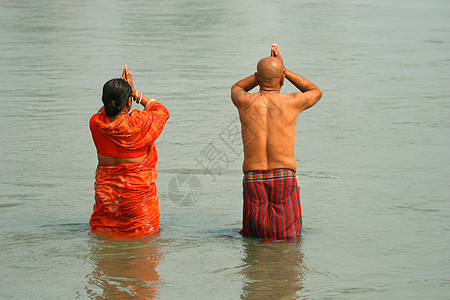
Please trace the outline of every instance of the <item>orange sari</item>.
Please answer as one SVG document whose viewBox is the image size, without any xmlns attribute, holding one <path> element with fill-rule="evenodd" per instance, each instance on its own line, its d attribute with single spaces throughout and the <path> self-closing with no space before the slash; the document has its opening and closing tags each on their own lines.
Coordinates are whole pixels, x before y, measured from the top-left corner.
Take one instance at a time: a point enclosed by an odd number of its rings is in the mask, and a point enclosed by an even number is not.
<svg viewBox="0 0 450 300">
<path fill-rule="evenodd" d="M 95 202 L 92 215 L 89 222 L 92 231 L 114 232 L 133 234 L 148 234 L 157 232 L 159 228 L 159 219 L 160 215 L 156 185 L 157 173 L 156 166 L 158 155 L 154 142 L 160 135 L 169 116 L 168 110 L 158 102 L 154 102 L 148 111 L 133 110 L 130 114 L 126 114 L 111 122 L 104 113 L 95 114 L 93 121 L 96 127 L 110 140 L 127 150 L 141 149 L 148 146 L 148 153 L 146 159 L 141 163 L 130 163 L 113 166 L 98 166 L 95 179 Z"/>
</svg>

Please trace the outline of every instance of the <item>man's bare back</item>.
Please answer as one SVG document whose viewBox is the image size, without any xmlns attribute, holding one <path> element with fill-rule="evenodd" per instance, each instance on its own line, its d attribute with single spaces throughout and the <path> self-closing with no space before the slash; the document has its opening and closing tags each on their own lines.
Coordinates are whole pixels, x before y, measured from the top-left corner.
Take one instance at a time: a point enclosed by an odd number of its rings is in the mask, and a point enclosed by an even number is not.
<svg viewBox="0 0 450 300">
<path fill-rule="evenodd" d="M 315 85 L 304 78 L 284 68 L 283 62 L 277 44 L 272 44 L 271 57 L 267 57 L 260 60 L 257 67 L 258 72 L 237 82 L 231 89 L 231 97 L 234 104 L 238 108 L 241 124 L 242 136 L 244 147 L 244 158 L 243 169 L 244 173 L 250 171 L 288 168 L 295 172 L 297 168 L 294 152 L 296 125 L 297 119 L 300 112 L 314 105 L 322 96 L 321 90 Z M 301 92 L 288 95 L 279 93 L 285 78 L 297 87 Z M 257 85 L 261 88 L 258 93 L 247 93 Z"/>
</svg>

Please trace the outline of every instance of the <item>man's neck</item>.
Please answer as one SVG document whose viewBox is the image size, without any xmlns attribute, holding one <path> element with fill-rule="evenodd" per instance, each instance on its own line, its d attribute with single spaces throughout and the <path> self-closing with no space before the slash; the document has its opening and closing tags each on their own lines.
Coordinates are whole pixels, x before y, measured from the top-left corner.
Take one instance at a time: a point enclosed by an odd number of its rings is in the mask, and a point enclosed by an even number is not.
<svg viewBox="0 0 450 300">
<path fill-rule="evenodd" d="M 279 89 L 273 88 L 260 88 L 259 92 L 263 94 L 278 93 L 279 93 Z"/>
</svg>

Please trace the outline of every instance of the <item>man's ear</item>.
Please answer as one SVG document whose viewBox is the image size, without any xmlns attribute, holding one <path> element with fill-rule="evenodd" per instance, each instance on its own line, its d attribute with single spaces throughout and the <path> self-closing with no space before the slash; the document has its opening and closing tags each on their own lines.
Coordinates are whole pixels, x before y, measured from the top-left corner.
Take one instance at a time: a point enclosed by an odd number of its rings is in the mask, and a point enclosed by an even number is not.
<svg viewBox="0 0 450 300">
<path fill-rule="evenodd" d="M 280 79 L 280 86 L 281 88 L 284 84 L 285 74 L 285 70 L 283 70 L 283 74 L 281 78 Z"/>
</svg>

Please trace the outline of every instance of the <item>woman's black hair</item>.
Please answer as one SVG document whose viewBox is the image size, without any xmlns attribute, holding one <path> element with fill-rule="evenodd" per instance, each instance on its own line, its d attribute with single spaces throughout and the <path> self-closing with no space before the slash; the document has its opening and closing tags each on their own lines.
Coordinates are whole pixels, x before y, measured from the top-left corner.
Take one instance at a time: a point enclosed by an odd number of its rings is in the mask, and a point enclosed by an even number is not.
<svg viewBox="0 0 450 300">
<path fill-rule="evenodd" d="M 108 81 L 104 84 L 103 89 L 102 101 L 105 107 L 105 112 L 108 117 L 115 117 L 125 106 L 128 100 L 131 95 L 131 86 L 124 80 L 119 78 L 117 79 L 112 79 Z"/>
</svg>

